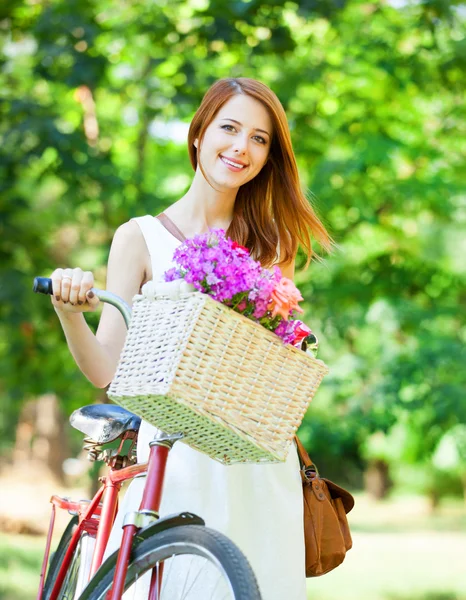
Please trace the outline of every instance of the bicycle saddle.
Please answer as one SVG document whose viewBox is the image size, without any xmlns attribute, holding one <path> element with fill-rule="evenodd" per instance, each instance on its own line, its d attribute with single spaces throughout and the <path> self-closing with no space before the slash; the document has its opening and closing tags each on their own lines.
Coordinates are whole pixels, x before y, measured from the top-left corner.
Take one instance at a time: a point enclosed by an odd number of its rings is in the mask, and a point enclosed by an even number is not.
<svg viewBox="0 0 466 600">
<path fill-rule="evenodd" d="M 73 427 L 85 434 L 94 441 L 100 444 L 108 443 L 115 440 L 127 431 L 138 431 L 141 423 L 141 418 L 117 405 L 103 404 L 96 404 L 82 407 L 74 411 L 70 417 L 70 422 Z"/>
</svg>

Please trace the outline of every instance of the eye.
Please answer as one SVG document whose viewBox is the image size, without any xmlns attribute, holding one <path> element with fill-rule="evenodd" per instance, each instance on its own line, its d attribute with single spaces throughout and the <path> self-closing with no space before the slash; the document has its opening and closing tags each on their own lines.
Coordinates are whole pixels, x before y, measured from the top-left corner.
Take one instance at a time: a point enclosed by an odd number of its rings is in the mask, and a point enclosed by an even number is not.
<svg viewBox="0 0 466 600">
<path fill-rule="evenodd" d="M 230 124 L 224 124 L 219 127 L 227 131 L 236 131 L 235 127 Z M 254 136 L 254 140 L 255 138 L 259 143 L 264 145 L 267 144 L 267 140 L 262 137 L 263 136 Z"/>
<path fill-rule="evenodd" d="M 255 136 L 256 139 L 262 144 L 266 144 L 267 142 L 263 137 L 259 136 Z"/>
</svg>

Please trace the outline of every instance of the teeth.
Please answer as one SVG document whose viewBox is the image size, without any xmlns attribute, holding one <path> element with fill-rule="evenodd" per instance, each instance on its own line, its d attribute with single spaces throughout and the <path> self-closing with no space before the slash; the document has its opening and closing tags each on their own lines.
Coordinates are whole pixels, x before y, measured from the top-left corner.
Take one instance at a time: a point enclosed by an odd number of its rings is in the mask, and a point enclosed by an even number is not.
<svg viewBox="0 0 466 600">
<path fill-rule="evenodd" d="M 237 167 L 244 168 L 244 165 L 241 165 L 237 163 L 230 161 L 224 157 L 222 155 L 222 160 L 228 164 L 234 167 Z"/>
</svg>

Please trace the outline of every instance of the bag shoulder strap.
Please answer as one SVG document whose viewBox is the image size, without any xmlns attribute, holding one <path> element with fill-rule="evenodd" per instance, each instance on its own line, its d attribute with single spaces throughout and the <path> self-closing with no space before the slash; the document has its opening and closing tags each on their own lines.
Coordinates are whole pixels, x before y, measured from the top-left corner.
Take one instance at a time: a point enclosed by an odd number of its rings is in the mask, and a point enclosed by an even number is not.
<svg viewBox="0 0 466 600">
<path fill-rule="evenodd" d="M 306 450 L 301 442 L 297 436 L 294 436 L 301 465 L 301 467 L 308 467 L 315 466 Z"/>
<path fill-rule="evenodd" d="M 348 491 L 329 480 L 325 478 L 320 477 L 316 466 L 312 461 L 298 437 L 294 437 L 297 446 L 299 459 L 301 464 L 301 476 L 304 484 L 309 484 L 316 476 L 324 487 L 326 485 L 331 498 L 341 498 L 345 512 L 348 513 L 352 510 L 355 502 L 353 496 Z"/>
<path fill-rule="evenodd" d="M 186 238 L 179 228 L 175 224 L 166 214 L 162 212 L 158 215 L 156 217 L 167 230 L 176 238 L 183 243 L 186 239 Z"/>
</svg>

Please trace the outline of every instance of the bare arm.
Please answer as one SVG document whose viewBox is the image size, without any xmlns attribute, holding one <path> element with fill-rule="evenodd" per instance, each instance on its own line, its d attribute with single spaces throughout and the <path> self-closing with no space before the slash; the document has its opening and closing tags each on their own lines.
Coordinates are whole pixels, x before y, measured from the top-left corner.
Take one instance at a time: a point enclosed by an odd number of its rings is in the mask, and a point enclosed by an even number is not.
<svg viewBox="0 0 466 600">
<path fill-rule="evenodd" d="M 97 303 L 95 298 L 89 298 L 86 293 L 94 284 L 92 274 L 83 273 L 78 269 L 64 271 L 60 269 L 56 271 L 52 277 L 54 288 L 54 295 L 52 300 L 61 323 L 71 352 L 79 368 L 92 384 L 100 388 L 107 387 L 114 375 L 126 335 L 126 327 L 118 309 L 105 303 L 96 335 L 90 329 L 83 316 L 83 312 L 95 310 Z M 127 222 L 116 231 L 112 244 L 108 264 L 106 289 L 120 296 L 130 304 L 134 295 L 138 292 L 145 278 L 145 269 L 147 250 L 142 234 L 136 222 Z"/>
</svg>

